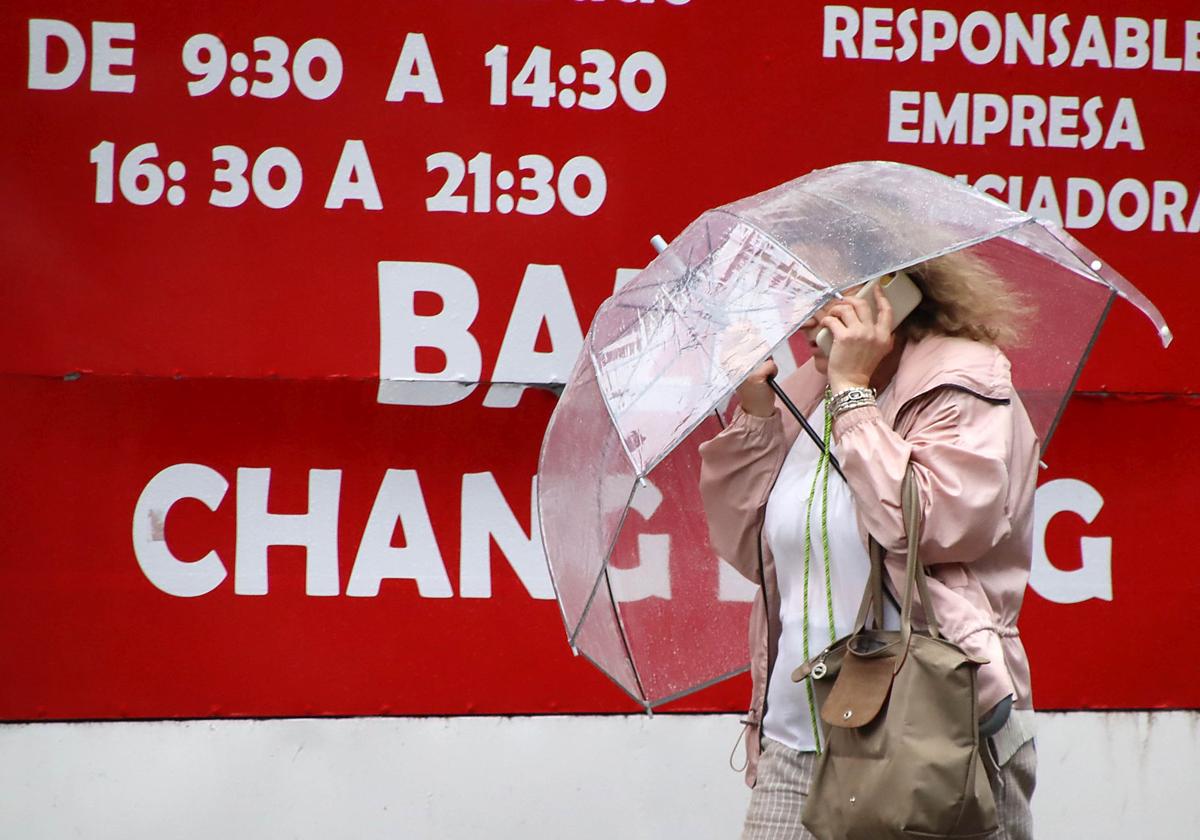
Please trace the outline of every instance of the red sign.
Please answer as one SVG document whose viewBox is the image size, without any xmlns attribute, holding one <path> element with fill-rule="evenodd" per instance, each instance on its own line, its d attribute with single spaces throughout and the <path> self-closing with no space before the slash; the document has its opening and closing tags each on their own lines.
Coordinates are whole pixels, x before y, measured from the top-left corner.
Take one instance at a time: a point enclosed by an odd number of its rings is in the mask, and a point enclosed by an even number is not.
<svg viewBox="0 0 1200 840">
<path fill-rule="evenodd" d="M 674 236 L 700 212 L 823 166 L 852 159 L 895 159 L 959 176 L 1013 204 L 1060 220 L 1158 303 L 1178 338 L 1166 353 L 1143 317 L 1118 301 L 1046 457 L 1033 585 L 1022 621 L 1040 707 L 1200 707 L 1200 687 L 1186 663 L 1154 652 L 1185 633 L 1199 596 L 1179 523 L 1188 521 L 1195 423 L 1197 286 L 1186 279 L 1200 225 L 1200 165 L 1192 153 L 1200 122 L 1190 104 L 1200 77 L 1200 19 L 1181 1 L 1099 16 L 1076 0 L 1036 12 L 954 3 L 945 11 L 846 5 L 561 0 L 539 3 L 462 2 L 330 10 L 320 3 L 193 6 L 9 3 L 0 19 L 6 132 L 0 143 L 0 362 L 4 384 L 0 574 L 0 719 L 629 711 L 636 707 L 568 647 L 530 516 L 537 451 L 555 397 L 544 386 L 563 381 L 596 306 L 651 257 L 650 235 Z M 676 709 L 741 709 L 748 694 L 742 677 L 678 702 Z M 1121 661 L 1139 662 L 1138 680 L 1114 673 Z"/>
</svg>

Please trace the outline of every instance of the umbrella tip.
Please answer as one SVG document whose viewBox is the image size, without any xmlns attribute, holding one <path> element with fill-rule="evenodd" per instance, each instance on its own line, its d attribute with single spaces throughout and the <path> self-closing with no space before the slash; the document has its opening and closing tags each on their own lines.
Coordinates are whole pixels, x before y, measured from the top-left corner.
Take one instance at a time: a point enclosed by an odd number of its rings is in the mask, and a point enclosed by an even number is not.
<svg viewBox="0 0 1200 840">
<path fill-rule="evenodd" d="M 668 244 L 664 238 L 660 235 L 657 234 L 651 237 L 650 242 L 657 253 L 661 253 L 666 250 Z"/>
<path fill-rule="evenodd" d="M 1164 348 L 1170 345 L 1173 340 L 1173 334 L 1169 327 L 1164 323 L 1158 330 Z"/>
</svg>

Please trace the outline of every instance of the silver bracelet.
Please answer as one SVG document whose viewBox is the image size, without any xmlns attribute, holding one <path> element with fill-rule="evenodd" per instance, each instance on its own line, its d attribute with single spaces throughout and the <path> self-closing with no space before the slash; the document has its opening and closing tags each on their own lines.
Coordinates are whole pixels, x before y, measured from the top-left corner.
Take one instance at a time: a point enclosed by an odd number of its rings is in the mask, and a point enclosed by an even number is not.
<svg viewBox="0 0 1200 840">
<path fill-rule="evenodd" d="M 835 420 L 844 414 L 857 408 L 875 406 L 875 401 L 870 399 L 863 399 L 845 403 L 840 405 L 834 410 L 832 415 Z"/>
<path fill-rule="evenodd" d="M 832 397 L 831 408 L 831 415 L 835 418 L 853 409 L 876 404 L 876 391 L 872 388 L 853 387 L 840 391 Z"/>
<path fill-rule="evenodd" d="M 852 387 L 840 391 L 832 396 L 832 405 L 835 410 L 844 405 L 856 402 L 862 402 L 873 403 L 877 395 L 875 389 L 867 387 Z"/>
</svg>

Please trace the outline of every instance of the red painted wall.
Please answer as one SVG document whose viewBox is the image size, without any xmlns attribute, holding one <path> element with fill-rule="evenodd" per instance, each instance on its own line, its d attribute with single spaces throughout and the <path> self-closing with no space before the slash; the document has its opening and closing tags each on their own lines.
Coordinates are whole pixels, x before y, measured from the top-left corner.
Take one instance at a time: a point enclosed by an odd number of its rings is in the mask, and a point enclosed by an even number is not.
<svg viewBox="0 0 1200 840">
<path fill-rule="evenodd" d="M 902 5 L 872 19 L 859 5 L 593 1 L 282 5 L 17 2 L 0 12 L 0 266 L 0 440 L 0 719 L 626 711 L 633 704 L 566 646 L 557 609 L 529 558 L 530 486 L 553 394 L 530 389 L 511 407 L 486 382 L 546 382 L 534 359 L 557 365 L 624 269 L 647 263 L 650 234 L 672 236 L 701 211 L 845 159 L 894 159 L 969 178 L 1010 201 L 1060 218 L 1159 305 L 1178 338 L 1166 352 L 1140 314 L 1118 302 L 1048 453 L 1043 483 L 1071 478 L 1102 500 L 1090 522 L 1069 507 L 1089 495 L 1076 483 L 1046 494 L 1069 502 L 1046 526 L 1045 557 L 1064 572 L 1084 565 L 1083 549 L 1111 562 L 1111 596 L 1067 604 L 1030 592 L 1021 629 L 1034 662 L 1035 700 L 1044 708 L 1200 707 L 1200 680 L 1167 640 L 1188 638 L 1200 592 L 1185 528 L 1194 507 L 1198 287 L 1188 277 L 1198 252 L 1200 16 L 1187 2 L 1141 3 L 1091 20 L 1092 4 L 942 4 L 948 15 L 904 17 Z M 255 529 L 271 514 L 305 514 L 313 485 L 331 491 L 303 527 L 314 548 L 269 548 L 266 595 L 236 571 Z M 187 497 L 135 535 L 138 505 L 155 476 L 186 463 L 220 492 L 212 510 Z M 408 310 L 380 302 L 381 263 L 436 263 L 413 276 L 457 279 L 458 299 L 418 289 Z M 904 143 L 934 99 L 947 110 L 958 93 L 993 132 Z M 202 595 L 167 594 L 144 567 L 160 548 L 224 576 Z M 413 580 L 384 579 L 376 595 L 347 595 L 362 549 L 404 548 Z M 189 93 L 184 45 L 203 32 L 219 38 L 231 63 L 206 94 Z M 424 385 L 386 396 L 378 384 L 413 359 L 417 378 L 457 374 L 486 384 L 415 406 Z M 1045 14 L 1046 60 L 1004 63 L 1006 11 L 1029 27 Z M 974 37 L 927 57 L 863 59 L 903 47 L 906 20 L 917 36 L 973 28 Z M 742 677 L 678 702 L 680 709 L 740 709 L 747 690 Z M 1017 144 L 997 105 L 1048 116 Z M 521 95 L 521 70 L 537 46 L 549 50 L 543 78 L 535 57 L 528 80 L 549 104 Z M 1104 191 L 1106 210 L 1068 206 L 1079 189 Z M 286 77 L 273 70 L 265 35 L 287 45 Z M 485 61 L 496 45 L 507 45 L 507 85 Z M 269 507 L 236 507 L 267 479 Z M 382 537 L 367 526 L 373 511 L 400 523 Z M 582 77 L 605 68 L 603 54 L 613 57 L 612 85 Z M 1002 30 L 995 60 L 985 59 L 993 19 Z M 320 83 L 329 46 L 343 69 Z M 856 20 L 860 34 L 846 42 L 829 36 Z M 474 161 L 455 190 L 453 161 Z M 513 369 L 496 372 L 506 337 Z M 193 67 L 213 57 L 192 41 Z"/>
</svg>

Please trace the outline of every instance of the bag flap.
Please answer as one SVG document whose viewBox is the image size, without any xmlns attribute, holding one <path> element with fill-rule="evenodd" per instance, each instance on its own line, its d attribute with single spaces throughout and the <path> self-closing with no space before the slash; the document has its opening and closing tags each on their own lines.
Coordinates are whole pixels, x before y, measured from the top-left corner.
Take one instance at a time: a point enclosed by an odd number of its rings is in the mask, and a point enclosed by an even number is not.
<svg viewBox="0 0 1200 840">
<path fill-rule="evenodd" d="M 896 654 L 879 654 L 864 656 L 850 652 L 843 661 L 835 683 L 821 710 L 822 720 L 829 725 L 844 728 L 858 728 L 871 722 L 879 713 L 890 692 L 896 663 Z"/>
</svg>

